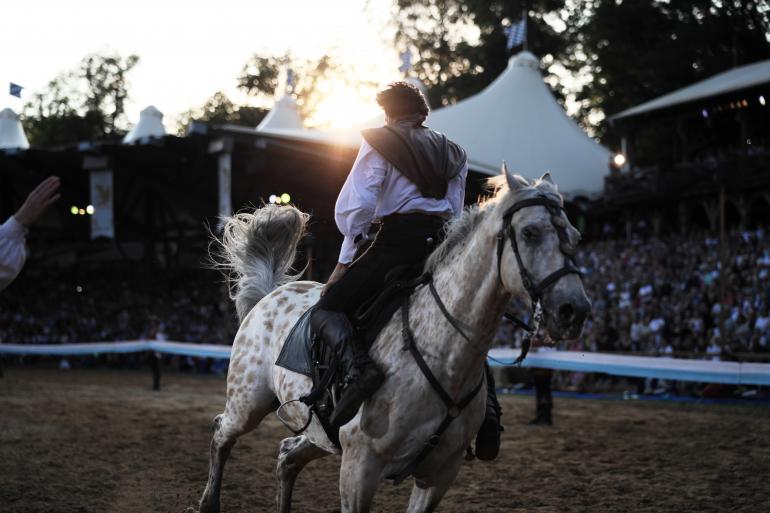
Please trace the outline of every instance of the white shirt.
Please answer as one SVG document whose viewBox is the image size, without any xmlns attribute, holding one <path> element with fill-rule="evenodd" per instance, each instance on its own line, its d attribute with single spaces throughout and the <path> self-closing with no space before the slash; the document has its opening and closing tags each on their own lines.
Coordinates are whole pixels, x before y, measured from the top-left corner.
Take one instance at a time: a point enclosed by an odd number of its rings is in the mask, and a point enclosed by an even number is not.
<svg viewBox="0 0 770 513">
<path fill-rule="evenodd" d="M 18 274 L 23 266 L 26 258 L 25 241 L 25 229 L 12 215 L 4 224 L 0 225 L 0 291 L 8 286 Z"/>
<path fill-rule="evenodd" d="M 423 213 L 442 216 L 448 219 L 461 216 L 463 210 L 466 178 L 468 170 L 467 161 L 459 174 L 449 182 L 446 197 L 441 199 L 423 197 L 415 184 L 394 167 L 371 146 L 363 140 L 356 160 L 338 196 L 335 208 L 335 221 L 344 238 L 338 262 L 345 264 L 352 262 L 356 251 L 354 240 L 358 235 L 368 232 L 370 224 L 375 220 L 396 213 Z"/>
</svg>

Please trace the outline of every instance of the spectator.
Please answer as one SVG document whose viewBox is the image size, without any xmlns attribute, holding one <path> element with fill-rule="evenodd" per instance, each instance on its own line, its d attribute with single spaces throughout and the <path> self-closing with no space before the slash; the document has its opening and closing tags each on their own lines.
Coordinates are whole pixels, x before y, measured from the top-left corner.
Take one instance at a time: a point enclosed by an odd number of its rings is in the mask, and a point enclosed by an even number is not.
<svg viewBox="0 0 770 513">
<path fill-rule="evenodd" d="M 40 218 L 52 204 L 58 200 L 60 196 L 58 192 L 60 182 L 58 177 L 52 176 L 40 183 L 28 196 L 20 209 L 0 226 L 0 291 L 6 288 L 20 272 L 26 259 L 26 252 L 24 247 L 26 230 Z"/>
</svg>

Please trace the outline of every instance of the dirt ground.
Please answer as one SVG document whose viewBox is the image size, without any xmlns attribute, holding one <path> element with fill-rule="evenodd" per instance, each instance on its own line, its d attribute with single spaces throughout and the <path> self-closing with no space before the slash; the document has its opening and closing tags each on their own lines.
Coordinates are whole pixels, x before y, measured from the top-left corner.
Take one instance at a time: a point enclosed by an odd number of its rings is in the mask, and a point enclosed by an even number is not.
<svg viewBox="0 0 770 513">
<path fill-rule="evenodd" d="M 554 427 L 526 426 L 533 410 L 532 397 L 503 397 L 505 429 L 502 456 L 493 463 L 468 462 L 438 511 L 446 512 L 747 512 L 770 511 L 770 410 L 767 406 L 720 406 L 556 399 Z M 0 511 L 19 513 L 84 513 L 178 512 L 197 502 L 206 478 L 210 419 L 223 408 L 224 382 L 223 378 L 165 374 L 162 392 L 150 391 L 148 373 L 121 371 L 62 371 L 7 367 L 0 383 Z M 276 486 L 274 468 L 277 446 L 287 432 L 272 415 L 254 432 L 240 439 L 225 471 L 222 512 L 273 512 Z M 337 456 L 311 463 L 300 477 L 295 495 L 295 511 L 313 513 L 338 510 Z M 411 485 L 406 483 L 398 487 L 383 482 L 373 511 L 403 511 Z"/>
</svg>

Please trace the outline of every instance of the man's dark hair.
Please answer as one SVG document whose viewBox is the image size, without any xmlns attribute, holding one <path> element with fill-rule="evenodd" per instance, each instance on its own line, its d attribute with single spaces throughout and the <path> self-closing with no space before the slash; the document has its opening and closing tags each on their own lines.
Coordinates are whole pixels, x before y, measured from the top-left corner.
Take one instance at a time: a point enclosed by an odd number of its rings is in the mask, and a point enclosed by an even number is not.
<svg viewBox="0 0 770 513">
<path fill-rule="evenodd" d="M 410 83 L 402 81 L 398 81 L 389 84 L 383 89 L 377 93 L 376 98 L 377 103 L 382 107 L 388 117 L 392 119 L 396 119 L 417 114 L 423 116 L 423 120 L 428 116 L 429 110 L 427 102 L 421 91 L 414 85 Z"/>
</svg>

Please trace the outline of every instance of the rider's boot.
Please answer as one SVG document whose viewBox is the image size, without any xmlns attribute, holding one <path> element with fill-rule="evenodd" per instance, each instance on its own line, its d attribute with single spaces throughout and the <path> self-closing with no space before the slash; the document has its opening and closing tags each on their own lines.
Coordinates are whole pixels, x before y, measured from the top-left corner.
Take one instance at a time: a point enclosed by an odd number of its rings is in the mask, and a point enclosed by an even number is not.
<svg viewBox="0 0 770 513">
<path fill-rule="evenodd" d="M 487 391 L 486 411 L 483 423 L 477 434 L 475 445 L 475 451 L 476 455 L 480 460 L 489 461 L 495 459 L 499 453 L 500 445 L 500 434 L 504 429 L 501 423 L 502 410 L 497 399 L 494 378 L 488 364 L 485 364 Z"/>
<path fill-rule="evenodd" d="M 341 396 L 330 418 L 330 423 L 335 427 L 339 427 L 349 422 L 357 413 L 362 403 L 374 393 L 383 383 L 385 376 L 370 358 L 364 342 L 356 332 L 346 315 L 339 312 L 317 310 L 313 316 L 312 322 L 314 330 L 335 350 L 339 360 L 339 367 L 344 376 L 345 385 Z"/>
</svg>

